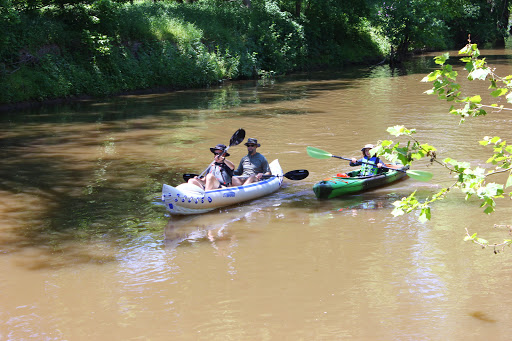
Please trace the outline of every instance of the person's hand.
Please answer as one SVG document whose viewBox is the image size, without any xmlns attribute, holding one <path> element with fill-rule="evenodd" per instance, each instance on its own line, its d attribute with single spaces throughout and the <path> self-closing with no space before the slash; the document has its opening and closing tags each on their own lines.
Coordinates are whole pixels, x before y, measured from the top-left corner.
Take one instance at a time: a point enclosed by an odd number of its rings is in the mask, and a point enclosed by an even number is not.
<svg viewBox="0 0 512 341">
<path fill-rule="evenodd" d="M 358 162 L 357 161 L 357 159 L 356 158 L 352 158 L 351 162 L 354 163 Z"/>
<path fill-rule="evenodd" d="M 262 180 L 261 179 L 263 175 L 263 173 L 258 173 L 257 175 L 256 173 L 256 177 L 258 180 Z"/>
<path fill-rule="evenodd" d="M 220 163 L 224 162 L 225 158 L 225 157 L 220 154 L 216 154 L 218 155 L 215 155 L 215 162 Z"/>
<path fill-rule="evenodd" d="M 384 165 L 382 163 L 378 163 L 377 166 L 379 168 L 380 168 Z"/>
</svg>

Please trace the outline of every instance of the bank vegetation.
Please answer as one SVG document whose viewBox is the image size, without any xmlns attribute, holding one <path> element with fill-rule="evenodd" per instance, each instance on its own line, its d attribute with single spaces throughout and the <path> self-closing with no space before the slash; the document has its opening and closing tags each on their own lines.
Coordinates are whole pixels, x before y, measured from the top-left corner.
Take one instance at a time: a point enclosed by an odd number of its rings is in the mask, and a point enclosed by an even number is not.
<svg viewBox="0 0 512 341">
<path fill-rule="evenodd" d="M 399 63 L 414 51 L 451 49 L 464 44 L 470 34 L 473 42 L 481 44 L 501 45 L 508 34 L 509 0 L 396 0 L 392 1 L 362 0 L 200 0 L 187 2 L 172 0 L 161 1 L 65 0 L 0 0 L 0 104 L 4 104 L 83 96 L 101 97 L 142 89 L 177 89 L 208 86 L 229 79 L 243 79 L 274 76 L 300 70 L 340 67 L 352 63 Z"/>
</svg>

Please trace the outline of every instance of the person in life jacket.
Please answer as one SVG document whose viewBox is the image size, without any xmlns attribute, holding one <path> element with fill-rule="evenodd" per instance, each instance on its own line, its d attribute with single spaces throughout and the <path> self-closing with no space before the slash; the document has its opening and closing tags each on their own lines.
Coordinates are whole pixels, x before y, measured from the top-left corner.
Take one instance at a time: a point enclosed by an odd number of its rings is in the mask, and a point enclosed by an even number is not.
<svg viewBox="0 0 512 341">
<path fill-rule="evenodd" d="M 378 157 L 374 155 L 370 155 L 370 150 L 374 148 L 374 144 L 366 144 L 361 150 L 364 157 L 358 160 L 353 157 L 349 165 L 352 166 L 357 166 L 361 165 L 359 176 L 373 176 L 378 174 L 381 170 L 381 168 L 384 164 Z"/>
<path fill-rule="evenodd" d="M 205 172 L 206 175 L 202 177 L 195 177 L 188 180 L 188 182 L 202 188 L 206 191 L 219 188 L 231 186 L 234 166 L 232 162 L 226 159 L 230 154 L 224 151 L 228 148 L 223 144 L 218 144 L 214 147 L 210 148 L 210 151 L 215 155 L 213 160 Z"/>
</svg>

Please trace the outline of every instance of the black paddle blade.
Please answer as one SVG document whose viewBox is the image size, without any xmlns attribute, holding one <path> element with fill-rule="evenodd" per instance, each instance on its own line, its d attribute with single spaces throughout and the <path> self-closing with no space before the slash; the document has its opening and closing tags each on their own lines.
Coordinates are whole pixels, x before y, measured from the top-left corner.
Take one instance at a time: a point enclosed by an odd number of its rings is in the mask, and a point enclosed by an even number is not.
<svg viewBox="0 0 512 341">
<path fill-rule="evenodd" d="M 233 146 L 240 144 L 244 139 L 246 134 L 244 129 L 240 128 L 234 133 L 230 140 L 230 144 L 229 145 L 230 147 Z"/>
<path fill-rule="evenodd" d="M 283 176 L 291 180 L 302 180 L 306 178 L 309 174 L 308 170 L 302 169 L 300 170 L 296 170 L 290 171 L 284 174 Z"/>
<path fill-rule="evenodd" d="M 188 174 L 183 174 L 183 178 L 185 182 L 188 182 L 188 180 L 197 176 L 198 176 L 198 174 L 186 173 Z"/>
<path fill-rule="evenodd" d="M 309 174 L 309 173 L 307 170 L 303 169 L 301 170 L 293 170 L 283 174 L 283 177 L 286 177 L 287 179 L 294 180 L 301 180 L 306 178 Z M 276 177 L 278 175 L 263 175 L 263 177 L 261 178 L 267 179 L 272 177 Z"/>
</svg>

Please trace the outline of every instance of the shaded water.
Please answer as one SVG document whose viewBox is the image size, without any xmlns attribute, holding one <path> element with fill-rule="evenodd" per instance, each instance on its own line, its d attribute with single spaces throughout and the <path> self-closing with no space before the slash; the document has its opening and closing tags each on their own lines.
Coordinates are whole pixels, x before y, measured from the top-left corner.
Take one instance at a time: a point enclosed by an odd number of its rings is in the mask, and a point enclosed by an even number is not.
<svg viewBox="0 0 512 341">
<path fill-rule="evenodd" d="M 306 155 L 306 146 L 315 146 L 341 156 L 358 156 L 362 145 L 390 138 L 385 129 L 398 123 L 418 130 L 417 139 L 436 145 L 440 159 L 449 156 L 484 165 L 488 150 L 476 143 L 484 135 L 498 135 L 510 141 L 510 114 L 502 112 L 458 126 L 458 119 L 447 114 L 448 105 L 422 93 L 430 86 L 419 82 L 433 67 L 432 56 L 420 57 L 399 71 L 382 66 L 296 75 L 271 82 L 240 82 L 206 90 L 123 97 L 107 101 L 87 101 L 72 105 L 4 113 L 0 119 L 0 196 L 0 340 L 53 340 L 110 339 L 197 340 L 476 340 L 485 337 L 506 341 L 511 317 L 510 249 L 497 255 L 462 241 L 466 228 L 498 243 L 509 235 L 493 224 L 511 224 L 511 201 L 502 201 L 496 214 L 484 216 L 476 201 L 463 202 L 460 195 L 451 196 L 433 207 L 433 220 L 421 225 L 415 215 L 394 218 L 390 213 L 394 201 L 416 190 L 422 198 L 453 181 L 443 170 L 420 161 L 414 168 L 434 172 L 431 184 L 406 179 L 390 186 L 342 199 L 317 201 L 311 189 L 315 182 L 349 168 L 346 161 L 312 159 Z M 284 171 L 307 168 L 311 175 L 303 181 L 286 181 L 283 189 L 268 197 L 194 217 L 170 218 L 157 200 L 162 183 L 179 185 L 183 173 L 202 171 L 211 159 L 208 148 L 224 142 L 241 126 L 263 145 L 258 149 L 270 160 L 279 159 Z M 503 75 L 511 73 L 508 51 L 488 51 L 484 53 Z M 246 151 L 241 145 L 229 149 L 236 164 Z"/>
</svg>

